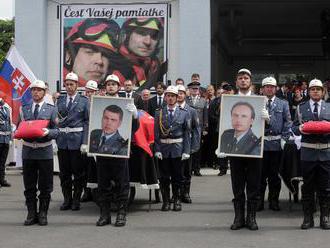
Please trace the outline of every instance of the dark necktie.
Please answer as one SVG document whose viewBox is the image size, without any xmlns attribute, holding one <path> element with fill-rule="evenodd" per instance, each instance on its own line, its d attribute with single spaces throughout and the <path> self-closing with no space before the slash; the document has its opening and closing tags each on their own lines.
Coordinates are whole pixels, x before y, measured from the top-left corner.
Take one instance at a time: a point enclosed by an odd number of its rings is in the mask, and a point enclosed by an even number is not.
<svg viewBox="0 0 330 248">
<path fill-rule="evenodd" d="M 158 107 L 161 107 L 162 101 L 161 102 L 161 97 L 159 97 L 158 100 Z"/>
<path fill-rule="evenodd" d="M 130 98 L 130 93 L 127 93 L 127 98 Z"/>
<path fill-rule="evenodd" d="M 234 137 L 232 142 L 231 149 L 231 153 L 235 153 L 235 151 L 237 143 L 237 139 L 238 138 Z"/>
<path fill-rule="evenodd" d="M 100 147 L 101 147 L 105 144 L 106 140 L 106 136 L 102 136 L 102 141 L 101 139 Z"/>
<path fill-rule="evenodd" d="M 7 114 L 3 106 L 0 106 L 0 111 L 2 115 L 3 115 L 5 119 L 7 118 Z"/>
<path fill-rule="evenodd" d="M 273 100 L 269 99 L 267 105 L 267 109 L 270 116 L 271 107 L 272 101 Z"/>
<path fill-rule="evenodd" d="M 169 119 L 170 123 L 172 123 L 173 117 L 173 110 L 171 109 L 169 109 Z"/>
<path fill-rule="evenodd" d="M 36 120 L 38 116 L 39 110 L 39 104 L 37 104 L 35 105 L 34 114 L 34 119 Z"/>
<path fill-rule="evenodd" d="M 71 96 L 69 99 L 69 102 L 67 108 L 68 112 L 71 108 L 72 106 L 72 100 L 73 100 Z"/>
<path fill-rule="evenodd" d="M 313 120 L 317 121 L 318 119 L 319 121 L 318 112 L 318 103 L 315 102 L 314 105 L 313 116 Z"/>
</svg>

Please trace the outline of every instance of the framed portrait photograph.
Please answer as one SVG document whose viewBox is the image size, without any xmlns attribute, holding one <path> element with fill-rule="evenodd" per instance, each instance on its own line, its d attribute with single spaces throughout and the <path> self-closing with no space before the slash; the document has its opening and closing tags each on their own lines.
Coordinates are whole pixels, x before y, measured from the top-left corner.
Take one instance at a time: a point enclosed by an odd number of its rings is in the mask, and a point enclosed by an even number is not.
<svg viewBox="0 0 330 248">
<path fill-rule="evenodd" d="M 133 99 L 104 96 L 92 96 L 91 101 L 89 127 L 88 140 L 88 154 L 108 157 L 129 158 L 132 126 L 132 114 L 126 110 L 126 105 L 129 103 L 133 103 Z"/>
<path fill-rule="evenodd" d="M 220 148 L 220 152 L 224 153 L 228 156 L 237 157 L 241 157 L 262 158 L 263 154 L 264 130 L 265 122 L 261 117 L 261 112 L 265 104 L 265 96 L 251 96 L 229 95 L 222 95 L 221 104 L 219 135 L 218 144 Z"/>
</svg>

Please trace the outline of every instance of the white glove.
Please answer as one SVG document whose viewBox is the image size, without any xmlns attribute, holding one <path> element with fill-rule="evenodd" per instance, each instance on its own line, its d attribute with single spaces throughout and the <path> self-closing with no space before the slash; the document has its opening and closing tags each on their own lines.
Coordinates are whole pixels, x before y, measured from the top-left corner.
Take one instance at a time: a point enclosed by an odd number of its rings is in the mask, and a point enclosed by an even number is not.
<svg viewBox="0 0 330 248">
<path fill-rule="evenodd" d="M 11 128 L 12 132 L 15 132 L 16 130 L 16 125 L 15 124 L 11 124 Z"/>
<path fill-rule="evenodd" d="M 185 153 L 182 154 L 182 159 L 180 160 L 186 160 L 190 158 L 190 155 Z"/>
<path fill-rule="evenodd" d="M 153 155 L 156 155 L 154 156 L 160 160 L 162 160 L 163 159 L 162 154 L 161 152 L 157 152 Z"/>
<path fill-rule="evenodd" d="M 80 148 L 80 150 L 82 154 L 86 154 L 87 152 L 87 145 L 86 144 L 82 144 Z"/>
<path fill-rule="evenodd" d="M 53 150 L 53 154 L 56 155 L 58 151 L 58 148 L 56 143 L 54 141 L 52 144 Z"/>
<path fill-rule="evenodd" d="M 42 128 L 43 132 L 44 130 L 44 135 L 42 136 L 47 136 L 49 133 L 49 129 L 47 128 Z"/>
<path fill-rule="evenodd" d="M 132 103 L 128 103 L 126 106 L 126 110 L 127 110 L 132 113 L 132 114 L 135 120 L 136 118 L 137 120 L 138 114 L 138 112 L 136 106 Z"/>
<path fill-rule="evenodd" d="M 280 143 L 282 151 L 283 149 L 284 151 L 284 149 L 286 142 L 284 139 L 281 139 Z"/>
<path fill-rule="evenodd" d="M 11 139 L 9 142 L 9 143 L 10 148 L 13 144 L 13 141 Z"/>
<path fill-rule="evenodd" d="M 261 112 L 261 118 L 264 119 L 268 124 L 270 120 L 270 117 L 268 111 L 267 112 L 266 108 L 263 108 Z"/>
<path fill-rule="evenodd" d="M 209 133 L 207 131 L 203 131 L 202 134 L 204 136 L 205 136 Z"/>
<path fill-rule="evenodd" d="M 219 158 L 225 158 L 226 157 L 225 153 L 221 152 L 220 153 L 220 148 L 218 147 L 215 151 L 216 156 Z"/>
<path fill-rule="evenodd" d="M 302 131 L 303 129 L 303 125 L 302 123 L 299 127 L 299 131 L 303 134 L 305 134 L 305 135 L 309 133 L 307 133 Z"/>
</svg>

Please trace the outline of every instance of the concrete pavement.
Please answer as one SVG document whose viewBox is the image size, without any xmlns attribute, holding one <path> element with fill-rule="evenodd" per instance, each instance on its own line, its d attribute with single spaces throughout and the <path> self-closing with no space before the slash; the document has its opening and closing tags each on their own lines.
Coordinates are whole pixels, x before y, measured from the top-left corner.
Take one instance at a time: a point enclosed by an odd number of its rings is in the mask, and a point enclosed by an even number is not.
<svg viewBox="0 0 330 248">
<path fill-rule="evenodd" d="M 231 231 L 229 227 L 233 220 L 234 215 L 231 201 L 232 197 L 230 175 L 220 177 L 216 176 L 217 171 L 209 169 L 203 171 L 204 177 L 193 177 L 192 196 L 193 204 L 184 204 L 182 212 L 160 212 L 161 204 L 152 204 L 150 213 L 148 210 L 148 190 L 137 189 L 136 199 L 129 212 L 127 226 L 122 228 L 112 226 L 98 227 L 94 226 L 99 213 L 94 203 L 82 203 L 82 210 L 77 212 L 67 211 L 58 211 L 62 200 L 58 177 L 54 175 L 54 189 L 48 217 L 49 225 L 43 228 L 37 225 L 26 227 L 22 225 L 26 215 L 26 210 L 24 204 L 22 177 L 18 172 L 8 176 L 8 181 L 13 184 L 11 188 L 0 188 L 0 248 L 21 248 L 25 247 L 42 248 L 71 248 L 75 247 L 79 248 L 118 247 L 128 248 L 135 247 L 155 247 L 159 248 L 172 247 L 187 247 L 191 248 L 204 247 L 223 247 L 227 248 L 248 247 L 279 248 L 288 247 L 293 248 L 314 247 L 323 248 L 330 246 L 330 232 L 321 230 L 317 227 L 307 231 L 299 229 L 302 219 L 301 207 L 298 203 L 291 206 L 293 210 L 289 211 L 288 192 L 285 187 L 282 188 L 281 201 L 282 212 L 275 212 L 267 210 L 257 214 L 257 220 L 260 231 L 252 231 L 245 229 L 237 231 Z M 319 222 L 319 212 L 315 218 L 317 226 Z M 116 215 L 113 214 L 113 222 Z"/>
</svg>

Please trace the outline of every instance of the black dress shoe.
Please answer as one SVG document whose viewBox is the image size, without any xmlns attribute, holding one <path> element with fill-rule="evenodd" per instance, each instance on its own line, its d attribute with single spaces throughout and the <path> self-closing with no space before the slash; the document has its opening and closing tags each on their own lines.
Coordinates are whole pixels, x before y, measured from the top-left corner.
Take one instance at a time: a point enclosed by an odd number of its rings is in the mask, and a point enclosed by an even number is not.
<svg viewBox="0 0 330 248">
<path fill-rule="evenodd" d="M 195 170 L 194 175 L 197 176 L 201 177 L 203 175 L 199 172 L 201 171 L 196 171 Z"/>
<path fill-rule="evenodd" d="M 117 227 L 121 227 L 126 225 L 126 214 L 124 213 L 118 213 L 116 219 L 116 221 L 114 225 Z"/>
<path fill-rule="evenodd" d="M 218 176 L 223 176 L 227 174 L 227 170 L 220 170 L 220 173 L 219 171 Z"/>
<path fill-rule="evenodd" d="M 109 218 L 106 218 L 100 217 L 96 223 L 96 226 L 103 226 L 111 224 L 111 222 Z"/>
<path fill-rule="evenodd" d="M 3 187 L 11 187 L 11 184 L 6 181 L 7 180 L 2 180 L 1 182 L 0 180 L 0 185 Z"/>
</svg>

